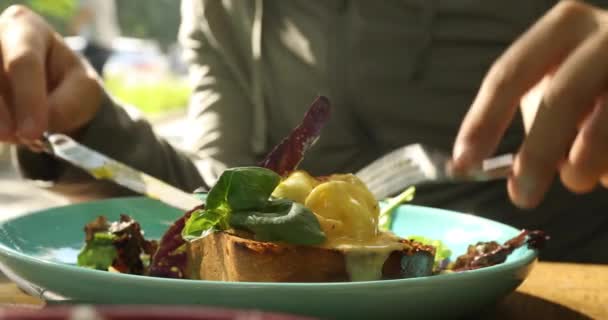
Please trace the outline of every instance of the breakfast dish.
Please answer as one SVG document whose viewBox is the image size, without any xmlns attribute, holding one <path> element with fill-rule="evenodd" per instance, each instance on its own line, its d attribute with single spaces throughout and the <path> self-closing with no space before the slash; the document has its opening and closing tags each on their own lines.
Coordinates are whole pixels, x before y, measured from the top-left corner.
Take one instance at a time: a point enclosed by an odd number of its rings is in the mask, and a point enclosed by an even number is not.
<svg viewBox="0 0 608 320">
<path fill-rule="evenodd" d="M 245 310 L 250 309 L 279 312 L 331 319 L 456 318 L 470 315 L 515 289 L 533 268 L 539 246 L 546 237 L 541 233 L 524 231 L 473 215 L 414 205 L 395 205 L 395 199 L 412 199 L 410 190 L 386 203 L 369 198 L 365 186 L 349 173 L 317 177 L 297 168 L 305 152 L 319 136 L 322 125 L 328 118 L 327 100 L 321 98 L 306 115 L 302 124 L 258 166 L 229 169 L 211 189 L 197 193 L 204 205 L 185 212 L 154 199 L 143 197 L 117 198 L 62 206 L 0 221 L 0 270 L 27 292 L 50 303 L 145 305 L 198 305 Z"/>
<path fill-rule="evenodd" d="M 157 200 L 144 197 L 128 197 L 94 201 L 47 209 L 0 222 L 0 269 L 29 293 L 52 304 L 64 303 L 162 305 L 199 305 L 239 309 L 252 309 L 303 315 L 327 319 L 387 319 L 402 318 L 427 319 L 464 318 L 512 291 L 525 279 L 534 265 L 538 252 L 532 247 L 524 245 L 513 251 L 505 261 L 496 265 L 462 272 L 435 272 L 430 276 L 370 281 L 312 282 L 257 282 L 194 280 L 101 271 L 76 265 L 84 242 L 83 226 L 95 220 L 100 215 L 106 216 L 108 223 L 121 220 L 120 213 L 126 213 L 139 223 L 146 239 L 159 239 L 159 243 L 170 237 L 167 232 L 184 213 Z M 479 241 L 504 243 L 520 233 L 518 229 L 474 215 L 409 204 L 395 207 L 389 230 L 402 239 L 419 238 L 411 235 L 420 235 L 433 240 L 427 243 L 437 248 L 436 255 L 447 247 L 452 253 L 451 263 L 461 253 L 467 252 L 468 246 Z M 180 251 L 167 250 L 166 243 L 156 251 L 173 252 L 172 256 Z M 443 243 L 443 248 L 435 243 Z"/>
<path fill-rule="evenodd" d="M 87 244 L 79 256 L 79 264 L 98 269 L 166 277 L 230 281 L 281 282 L 311 282 L 362 281 L 427 276 L 432 274 L 436 248 L 418 242 L 398 237 L 391 232 L 378 230 L 379 205 L 364 186 L 353 175 L 334 175 L 319 181 L 300 171 L 295 172 L 279 183 L 279 177 L 267 169 L 251 167 L 229 169 L 207 196 L 205 209 L 197 208 L 175 223 L 162 238 L 149 267 L 142 267 L 157 244 L 125 231 L 141 229 L 138 224 L 124 214 L 119 221 L 108 224 L 102 216 L 87 225 Z M 246 200 L 235 198 L 240 194 L 251 196 L 261 190 L 260 183 L 235 183 L 244 180 L 251 182 L 257 179 L 273 179 L 262 196 L 256 197 L 260 203 L 246 204 Z M 219 185 L 233 185 L 228 194 L 218 191 Z M 302 193 L 302 179 L 309 183 L 307 192 Z M 111 250 L 112 243 L 106 240 L 114 238 L 116 250 Z M 125 262 L 131 262 L 134 266 L 125 266 Z M 230 178 L 234 184 L 223 181 Z"/>
<path fill-rule="evenodd" d="M 86 242 L 77 262 L 82 266 L 102 270 L 159 277 L 228 281 L 263 282 L 323 282 L 368 281 L 429 276 L 445 272 L 470 270 L 502 263 L 513 250 L 526 244 L 537 247 L 546 237 L 539 231 L 524 231 L 502 245 L 496 242 L 481 242 L 470 246 L 468 252 L 450 263 L 450 251 L 439 242 L 421 237 L 402 238 L 380 228 L 380 204 L 362 182 L 353 174 L 336 174 L 316 178 L 297 168 L 306 151 L 314 144 L 330 114 L 329 100 L 320 96 L 313 104 L 305 116 L 301 125 L 296 128 L 257 166 L 232 168 L 225 171 L 209 191 L 201 194 L 205 199 L 205 204 L 186 213 L 169 227 L 159 242 L 144 239 L 140 225 L 127 215 L 122 215 L 118 222 L 108 223 L 104 217 L 99 217 L 85 226 Z"/>
</svg>

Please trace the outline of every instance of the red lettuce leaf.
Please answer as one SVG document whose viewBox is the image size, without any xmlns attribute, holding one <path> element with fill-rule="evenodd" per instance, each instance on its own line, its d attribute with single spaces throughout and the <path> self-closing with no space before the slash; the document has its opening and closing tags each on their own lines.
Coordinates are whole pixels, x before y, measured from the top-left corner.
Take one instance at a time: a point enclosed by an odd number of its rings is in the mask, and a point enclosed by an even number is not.
<svg viewBox="0 0 608 320">
<path fill-rule="evenodd" d="M 86 245 L 81 254 L 89 249 L 89 254 L 101 254 L 94 243 L 96 233 L 111 234 L 111 244 L 115 250 L 116 254 L 109 265 L 119 272 L 138 275 L 142 275 L 146 273 L 146 265 L 142 259 L 142 255 L 152 256 L 157 248 L 157 242 L 153 240 L 149 241 L 144 238 L 141 228 L 139 223 L 127 215 L 121 213 L 119 221 L 109 223 L 105 216 L 99 216 L 94 220 L 85 225 Z M 79 254 L 79 265 L 81 262 Z M 108 268 L 105 265 L 102 269 Z"/>
<path fill-rule="evenodd" d="M 149 270 L 149 275 L 154 277 L 175 278 L 183 279 L 188 277 L 186 270 L 188 266 L 188 255 L 185 247 L 186 243 L 182 236 L 182 231 L 186 222 L 194 211 L 204 208 L 202 205 L 187 212 L 173 223 L 167 230 L 160 241 L 158 249 L 154 255 Z"/>
<path fill-rule="evenodd" d="M 114 260 L 112 266 L 117 270 L 123 273 L 142 275 L 146 273 L 145 267 L 141 257 L 142 253 L 151 256 L 157 249 L 158 244 L 155 240 L 150 241 L 146 240 L 143 236 L 140 224 L 127 215 L 121 213 L 119 222 L 113 222 L 109 227 L 109 231 L 116 236 L 113 244 L 117 251 L 117 256 Z"/>
<path fill-rule="evenodd" d="M 321 130 L 329 119 L 331 110 L 329 99 L 323 96 L 319 96 L 312 104 L 300 124 L 269 153 L 264 160 L 259 163 L 259 166 L 275 171 L 279 175 L 283 176 L 295 170 L 303 158 L 305 153 L 316 141 L 320 137 Z"/>
</svg>

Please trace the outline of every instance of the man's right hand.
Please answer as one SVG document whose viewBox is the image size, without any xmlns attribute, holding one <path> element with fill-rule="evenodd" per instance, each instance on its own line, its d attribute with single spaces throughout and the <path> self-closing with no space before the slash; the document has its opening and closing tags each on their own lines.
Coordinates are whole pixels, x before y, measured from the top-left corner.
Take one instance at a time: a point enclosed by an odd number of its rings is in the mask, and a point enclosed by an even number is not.
<svg viewBox="0 0 608 320">
<path fill-rule="evenodd" d="M 42 18 L 24 6 L 14 5 L 5 10 L 0 17 L 0 142 L 17 143 L 26 144 L 40 138 L 45 131 L 59 132 L 69 134 L 75 133 L 86 125 L 95 115 L 101 104 L 103 89 L 94 70 L 66 45 L 61 36 Z"/>
</svg>

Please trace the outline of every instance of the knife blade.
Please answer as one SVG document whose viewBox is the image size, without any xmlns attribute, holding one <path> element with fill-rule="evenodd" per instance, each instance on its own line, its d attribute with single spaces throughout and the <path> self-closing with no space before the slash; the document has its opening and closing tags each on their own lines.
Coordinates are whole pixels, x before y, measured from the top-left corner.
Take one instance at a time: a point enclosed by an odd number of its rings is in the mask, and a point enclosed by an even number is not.
<svg viewBox="0 0 608 320">
<path fill-rule="evenodd" d="M 187 211 L 204 203 L 200 199 L 160 180 L 83 145 L 66 135 L 62 134 L 47 133 L 44 136 L 45 151 L 84 170 L 97 179 L 112 181 L 133 191 L 161 201 L 176 208 Z"/>
</svg>

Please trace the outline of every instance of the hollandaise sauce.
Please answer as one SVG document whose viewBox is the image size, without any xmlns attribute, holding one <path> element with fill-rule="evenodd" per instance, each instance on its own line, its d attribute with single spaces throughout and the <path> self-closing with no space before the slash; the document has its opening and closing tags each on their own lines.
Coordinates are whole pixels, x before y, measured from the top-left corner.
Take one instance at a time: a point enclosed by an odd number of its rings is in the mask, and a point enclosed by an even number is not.
<svg viewBox="0 0 608 320">
<path fill-rule="evenodd" d="M 372 241 L 365 243 L 356 243 L 328 244 L 330 246 L 343 252 L 345 257 L 346 269 L 350 276 L 351 281 L 370 281 L 382 279 L 382 271 L 384 264 L 392 252 L 403 250 L 405 245 L 399 241 L 397 237 L 391 233 L 384 232 L 377 235 Z"/>
<path fill-rule="evenodd" d="M 273 196 L 279 198 L 286 198 L 303 204 L 314 212 L 327 238 L 322 247 L 340 250 L 344 252 L 346 267 L 352 281 L 363 281 L 378 280 L 382 278 L 382 269 L 385 262 L 392 252 L 404 249 L 405 244 L 401 243 L 395 235 L 389 232 L 380 232 L 378 227 L 379 211 L 378 202 L 365 185 L 355 176 L 351 174 L 339 174 L 327 177 L 322 180 L 315 178 L 302 171 L 296 171 L 283 180 L 275 190 Z"/>
</svg>

